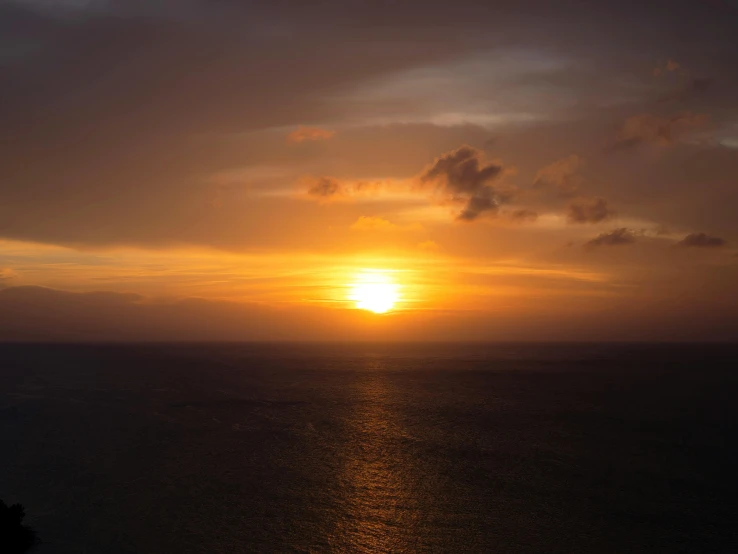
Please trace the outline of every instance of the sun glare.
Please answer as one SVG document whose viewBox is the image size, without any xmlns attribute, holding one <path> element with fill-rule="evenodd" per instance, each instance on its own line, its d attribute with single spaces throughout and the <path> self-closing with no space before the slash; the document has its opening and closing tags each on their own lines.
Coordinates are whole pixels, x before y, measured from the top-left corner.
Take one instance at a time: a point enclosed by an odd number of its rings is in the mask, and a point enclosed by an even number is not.
<svg viewBox="0 0 738 554">
<path fill-rule="evenodd" d="M 367 310 L 376 313 L 384 313 L 390 311 L 400 299 L 399 289 L 399 285 L 395 283 L 390 272 L 386 270 L 362 270 L 356 277 L 354 282 L 350 286 L 349 299 L 353 301 L 358 309 Z"/>
</svg>

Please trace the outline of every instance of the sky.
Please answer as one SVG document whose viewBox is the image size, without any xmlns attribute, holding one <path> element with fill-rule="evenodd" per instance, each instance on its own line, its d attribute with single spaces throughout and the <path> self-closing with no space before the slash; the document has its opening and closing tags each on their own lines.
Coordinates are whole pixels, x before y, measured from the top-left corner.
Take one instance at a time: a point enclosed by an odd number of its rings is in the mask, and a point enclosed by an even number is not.
<svg viewBox="0 0 738 554">
<path fill-rule="evenodd" d="M 332 0 L 0 0 L 0 341 L 84 341 L 153 340 L 686 341 L 738 340 L 738 7 L 729 0 L 682 1 Z M 380 315 L 362 308 L 363 283 L 392 291 L 391 309 Z"/>
</svg>

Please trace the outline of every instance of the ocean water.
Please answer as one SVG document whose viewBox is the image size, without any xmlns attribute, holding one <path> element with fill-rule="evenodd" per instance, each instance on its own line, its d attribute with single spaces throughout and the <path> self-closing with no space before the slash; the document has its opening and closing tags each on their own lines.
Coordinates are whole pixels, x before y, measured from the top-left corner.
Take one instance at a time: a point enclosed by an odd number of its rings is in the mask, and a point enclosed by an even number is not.
<svg viewBox="0 0 738 554">
<path fill-rule="evenodd" d="M 283 553 L 540 552 L 545 553 L 738 552 L 738 347 L 723 345 L 209 345 L 108 346 L 0 345 L 0 499 L 23 504 L 41 540 L 37 553 Z"/>
</svg>

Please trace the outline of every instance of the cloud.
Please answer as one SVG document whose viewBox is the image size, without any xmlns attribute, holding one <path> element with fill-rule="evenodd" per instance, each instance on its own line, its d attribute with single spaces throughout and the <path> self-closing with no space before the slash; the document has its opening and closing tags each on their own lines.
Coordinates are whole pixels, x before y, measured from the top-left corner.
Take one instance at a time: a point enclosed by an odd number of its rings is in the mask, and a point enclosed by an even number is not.
<svg viewBox="0 0 738 554">
<path fill-rule="evenodd" d="M 418 248 L 423 251 L 429 252 L 433 252 L 438 251 L 440 247 L 435 241 L 431 240 L 427 240 L 418 244 Z"/>
<path fill-rule="evenodd" d="M 95 341 L 118 341 L 219 340 L 274 337 L 283 326 L 274 312 L 256 304 L 208 301 L 194 298 L 158 300 L 137 295 L 107 291 L 77 293 L 35 286 L 0 288 L 0 312 L 4 317 L 0 319 L 0 340 Z M 207 326 L 202 325 L 201 321 L 209 321 Z"/>
<path fill-rule="evenodd" d="M 708 235 L 705 233 L 701 232 L 687 235 L 686 237 L 677 243 L 679 246 L 684 247 L 709 248 L 721 247 L 727 244 L 726 240 L 722 238 Z"/>
<path fill-rule="evenodd" d="M 538 217 L 538 213 L 535 211 L 527 209 L 521 209 L 510 212 L 509 217 L 515 222 L 522 223 L 531 222 L 535 222 Z"/>
<path fill-rule="evenodd" d="M 422 186 L 431 188 L 444 199 L 465 204 L 456 218 L 466 221 L 473 221 L 485 213 L 496 213 L 500 205 L 508 201 L 514 193 L 493 185 L 503 173 L 503 167 L 497 163 L 486 163 L 482 152 L 469 146 L 464 145 L 437 158 L 419 177 Z"/>
<path fill-rule="evenodd" d="M 461 0 L 451 12 L 444 3 L 413 0 L 393 4 L 393 17 L 387 22 L 383 3 L 361 2 L 215 2 L 85 2 L 106 7 L 87 17 L 67 19 L 27 10 L 28 2 L 0 3 L 0 79 L 13 85 L 0 88 L 0 133 L 5 139 L 0 157 L 0 216 L 3 237 L 75 246 L 191 244 L 235 248 L 293 245 L 302 219 L 265 217 L 269 213 L 304 210 L 304 205 L 288 206 L 292 199 L 274 196 L 240 202 L 231 195 L 219 202 L 222 209 L 211 210 L 212 190 L 201 187 L 204 177 L 258 164 L 293 168 L 309 159 L 311 169 L 296 169 L 274 187 L 287 187 L 296 174 L 313 170 L 317 175 L 370 176 L 369 163 L 382 175 L 398 178 L 414 175 L 428 159 L 428 152 L 443 153 L 463 143 L 482 146 L 491 131 L 481 135 L 450 125 L 403 146 L 397 129 L 391 132 L 394 151 L 385 156 L 386 144 L 366 148 L 342 140 L 368 122 L 442 121 L 448 114 L 482 112 L 505 120 L 507 112 L 534 117 L 494 126 L 495 151 L 515 165 L 537 169 L 560 156 L 575 152 L 586 156 L 594 174 L 602 169 L 590 150 L 594 130 L 637 113 L 627 103 L 641 91 L 632 84 L 633 59 L 659 60 L 659 52 L 678 52 L 683 36 L 704 39 L 705 49 L 691 54 L 694 64 L 720 79 L 725 95 L 710 109 L 715 122 L 732 107 L 735 88 L 730 69 L 735 66 L 733 20 L 723 17 L 717 26 L 644 6 L 622 18 L 617 2 L 589 3 L 581 20 L 550 18 L 550 3 L 481 3 L 477 0 Z M 286 135 L 300 125 L 340 129 L 324 150 L 285 145 Z M 702 222 L 684 221 L 697 212 L 686 199 L 672 202 L 685 215 L 669 220 L 686 229 L 703 229 Z M 607 26 L 614 40 L 592 47 L 587 33 L 593 22 Z M 703 189 L 719 211 L 726 205 L 709 182 Z M 694 5 L 700 21 L 713 21 L 715 8 Z M 630 16 L 650 23 L 673 17 L 667 25 L 631 25 Z M 111 6 L 136 5 L 123 15 Z M 591 112 L 591 105 L 612 105 L 612 109 Z M 566 106 L 567 118 L 555 119 L 561 105 Z M 612 179 L 613 186 L 627 189 L 630 183 Z M 489 198 L 476 207 L 493 207 Z M 478 71 L 492 63 L 496 71 Z M 294 227 L 284 231 L 284 219 Z"/>
<path fill-rule="evenodd" d="M 583 245 L 586 249 L 590 249 L 602 246 L 615 246 L 632 244 L 636 242 L 636 236 L 634 232 L 626 228 L 619 228 L 607 233 L 603 233 L 587 242 Z"/>
<path fill-rule="evenodd" d="M 680 82 L 677 87 L 673 90 L 661 96 L 657 101 L 661 103 L 675 102 L 679 103 L 683 103 L 700 96 L 706 93 L 713 83 L 712 79 L 706 78 L 700 78 L 692 76 L 689 71 L 676 61 L 670 59 L 664 66 L 657 67 L 654 71 L 655 77 L 665 77 L 669 74 L 677 74 Z"/>
<path fill-rule="evenodd" d="M 538 171 L 533 186 L 539 189 L 548 188 L 552 188 L 560 194 L 564 196 L 569 196 L 578 192 L 581 186 L 583 179 L 578 173 L 584 164 L 584 160 L 580 157 L 576 155 L 571 155 L 567 157 L 556 161 Z"/>
<path fill-rule="evenodd" d="M 655 68 L 653 72 L 655 77 L 657 77 L 678 71 L 682 69 L 681 65 L 677 62 L 671 59 L 669 59 L 664 65 L 660 65 Z"/>
<path fill-rule="evenodd" d="M 674 90 L 663 95 L 657 101 L 664 103 L 672 102 L 683 103 L 706 94 L 713 84 L 713 80 L 709 78 L 699 78 L 689 77 L 684 83 Z"/>
<path fill-rule="evenodd" d="M 345 195 L 346 193 L 345 189 L 339 181 L 329 177 L 318 177 L 307 190 L 308 195 L 324 199 L 328 199 Z"/>
<path fill-rule="evenodd" d="M 329 139 L 335 135 L 335 131 L 313 127 L 300 127 L 288 134 L 287 139 L 288 143 L 300 143 L 306 141 L 316 141 Z"/>
<path fill-rule="evenodd" d="M 351 225 L 350 229 L 357 231 L 386 232 L 393 231 L 423 231 L 424 227 L 420 223 L 398 224 L 393 223 L 381 217 L 375 216 L 361 216 Z"/>
<path fill-rule="evenodd" d="M 342 180 L 327 176 L 321 176 L 319 177 L 308 177 L 302 180 L 307 183 L 307 192 L 308 196 L 322 202 L 340 200 L 345 201 L 349 201 L 357 197 L 366 196 L 370 196 L 378 194 L 382 191 L 392 189 L 392 183 L 380 181 L 352 180 Z"/>
<path fill-rule="evenodd" d="M 570 203 L 567 218 L 570 223 L 578 224 L 597 223 L 608 219 L 613 216 L 615 212 L 609 207 L 606 199 L 599 197 L 580 197 L 575 199 Z"/>
<path fill-rule="evenodd" d="M 349 227 L 353 230 L 364 231 L 390 231 L 398 228 L 398 226 L 385 219 L 379 217 L 365 216 L 361 216 Z"/>
<path fill-rule="evenodd" d="M 709 119 L 707 115 L 685 111 L 668 117 L 662 117 L 647 113 L 634 116 L 628 118 L 621 129 L 618 137 L 612 147 L 617 150 L 628 149 L 647 143 L 666 146 L 685 141 L 692 137 L 697 130 L 705 127 Z"/>
<path fill-rule="evenodd" d="M 0 287 L 10 286 L 13 282 L 17 280 L 18 276 L 17 272 L 12 269 L 8 268 L 0 268 Z"/>
</svg>

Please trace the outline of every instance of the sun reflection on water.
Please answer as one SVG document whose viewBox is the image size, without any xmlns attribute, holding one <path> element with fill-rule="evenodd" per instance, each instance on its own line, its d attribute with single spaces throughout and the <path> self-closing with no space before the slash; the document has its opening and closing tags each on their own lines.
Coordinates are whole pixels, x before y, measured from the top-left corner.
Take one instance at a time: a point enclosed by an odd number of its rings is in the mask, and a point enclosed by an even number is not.
<svg viewBox="0 0 738 554">
<path fill-rule="evenodd" d="M 419 536 L 416 528 L 421 509 L 415 485 L 420 476 L 403 444 L 407 436 L 396 408 L 398 404 L 397 391 L 384 373 L 384 360 L 368 361 L 364 372 L 358 375 L 353 396 L 355 408 L 348 424 L 350 440 L 346 447 L 342 474 L 340 480 L 346 517 L 341 519 L 334 545 L 338 551 L 374 553 L 381 552 L 413 552 L 417 550 L 413 538 Z"/>
</svg>

